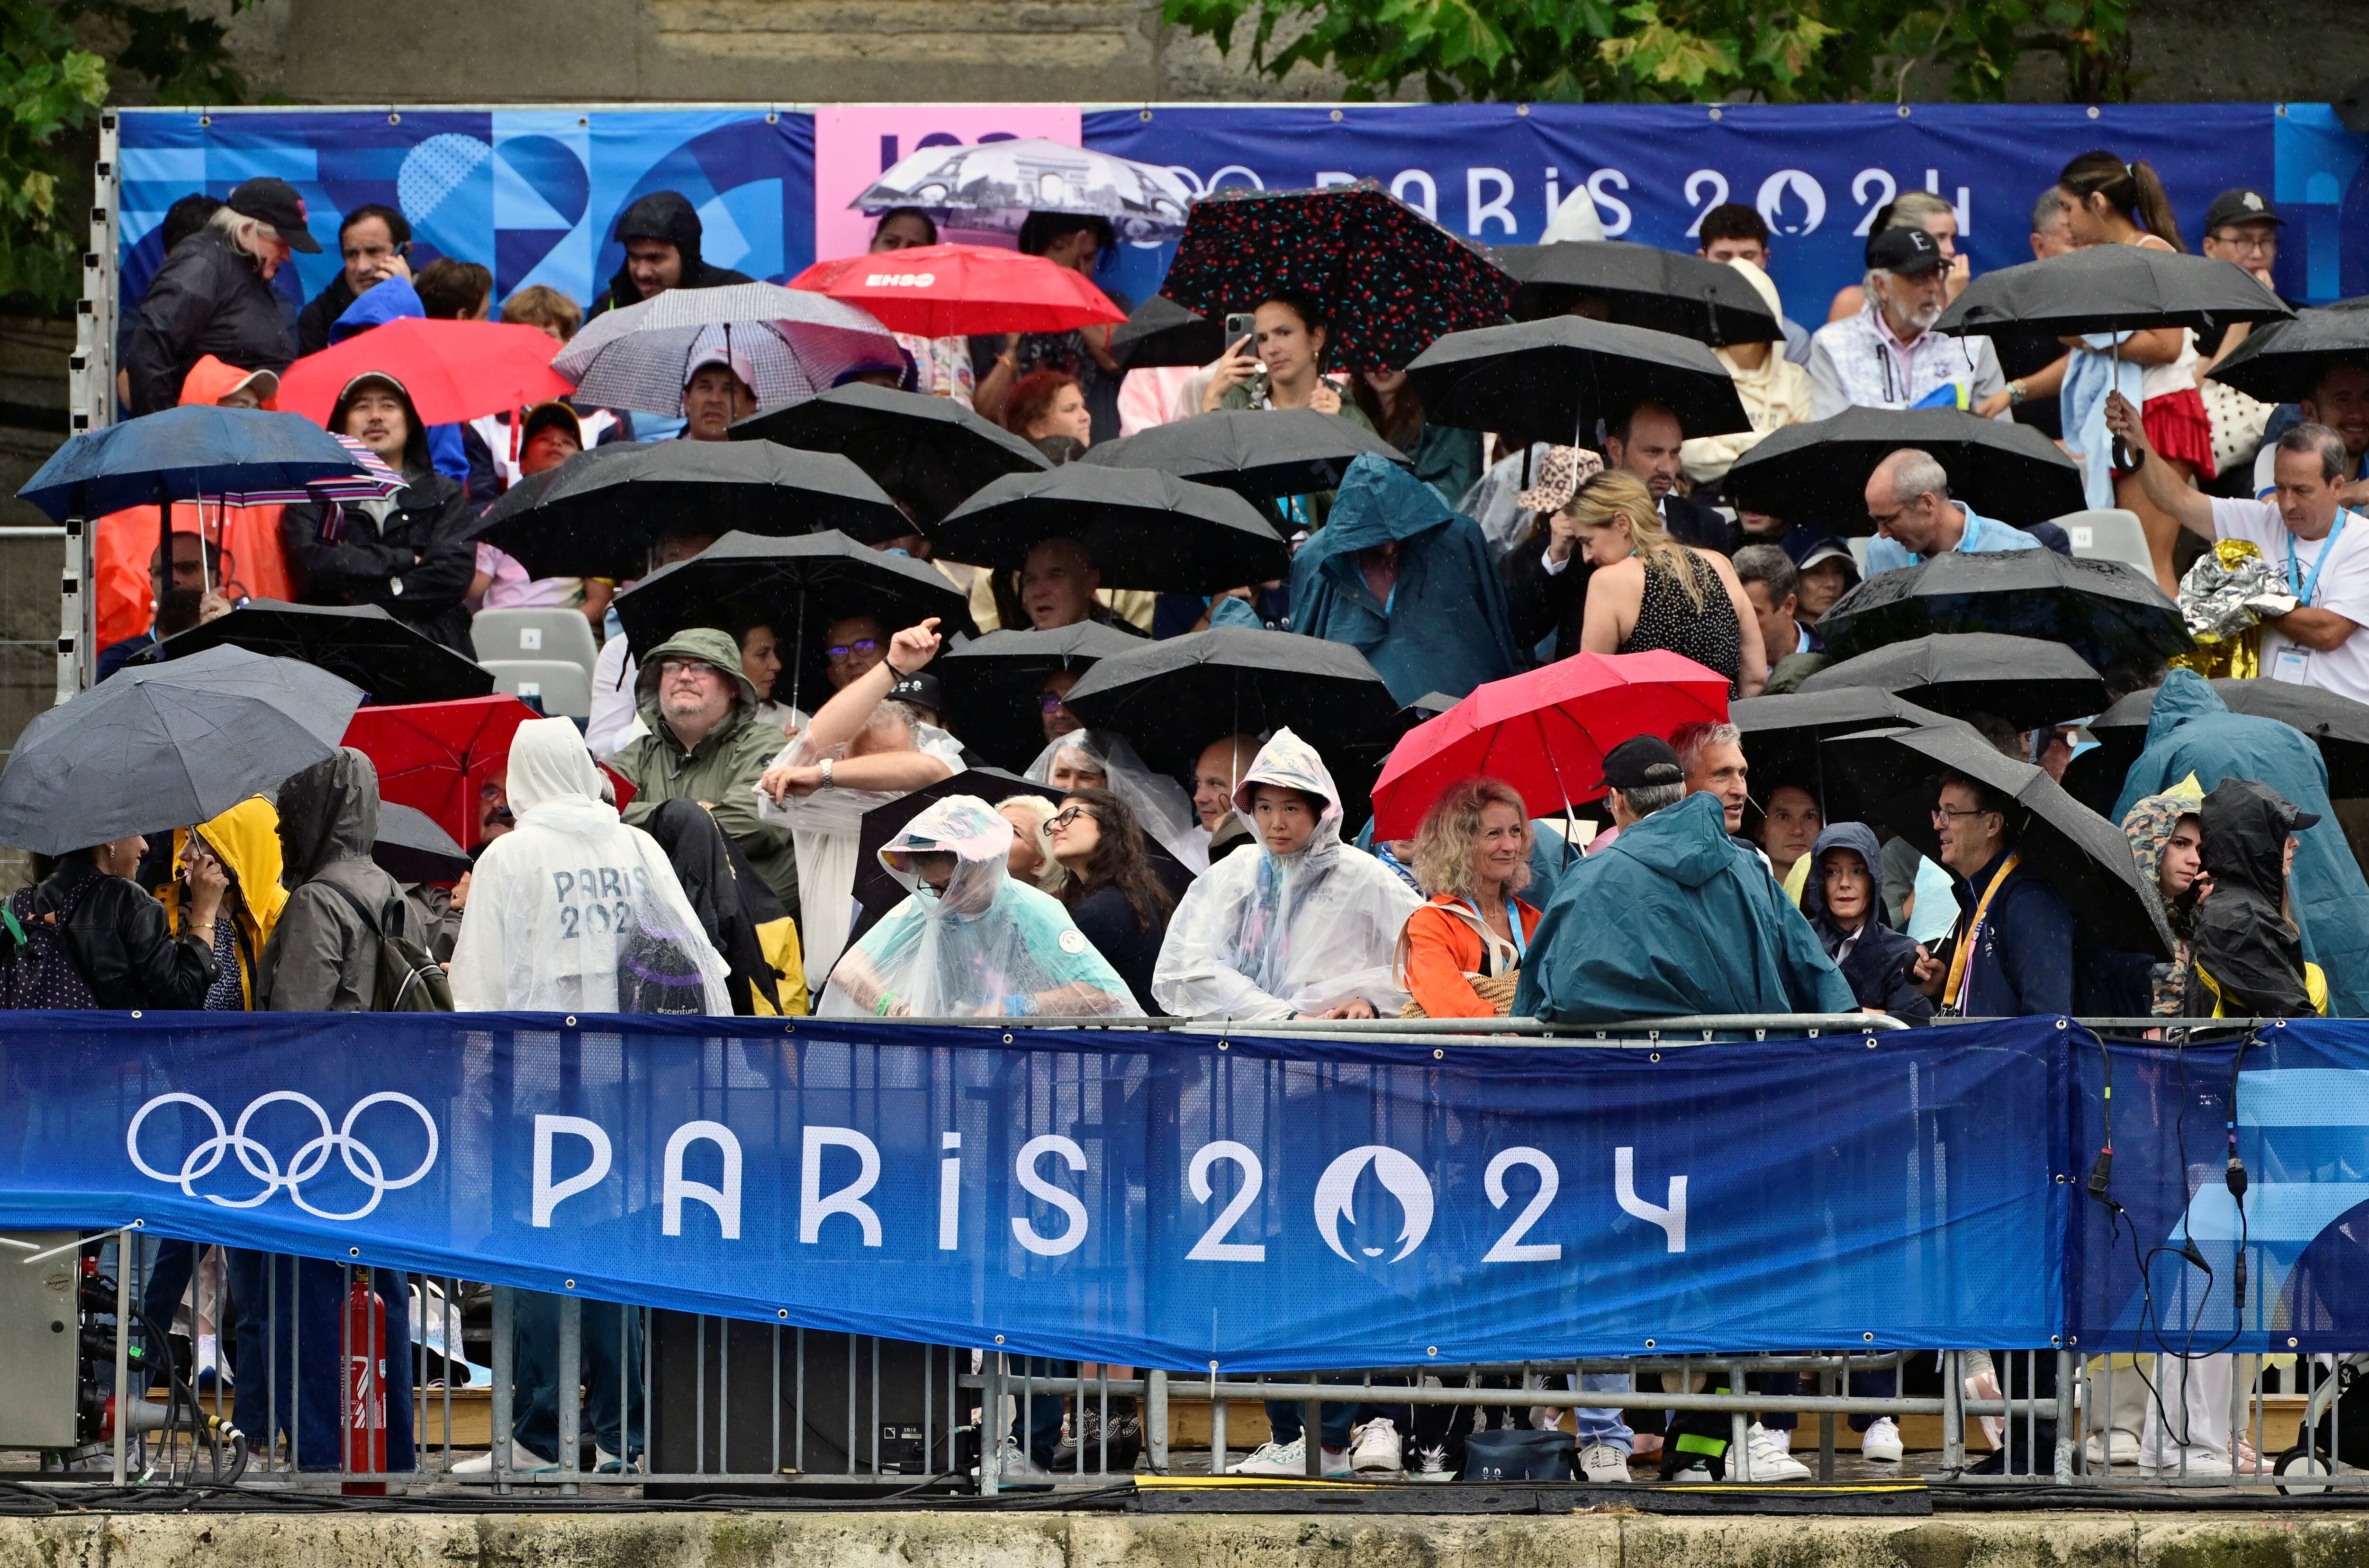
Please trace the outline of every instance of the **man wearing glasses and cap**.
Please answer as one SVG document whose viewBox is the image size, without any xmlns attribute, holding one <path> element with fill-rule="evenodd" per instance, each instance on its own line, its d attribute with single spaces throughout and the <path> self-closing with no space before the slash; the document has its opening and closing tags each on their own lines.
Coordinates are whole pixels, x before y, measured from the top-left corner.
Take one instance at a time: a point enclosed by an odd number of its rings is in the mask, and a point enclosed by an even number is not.
<svg viewBox="0 0 2369 1568">
<path fill-rule="evenodd" d="M 261 177 L 239 184 L 201 231 L 174 248 L 142 298 L 142 319 L 126 356 L 132 413 L 142 416 L 176 406 L 185 375 L 206 354 L 243 368 L 278 372 L 292 362 L 294 348 L 271 281 L 294 250 L 315 254 L 322 248 L 308 230 L 304 203 L 292 186 L 276 177 Z"/>
<path fill-rule="evenodd" d="M 1918 226 L 1887 229 L 1870 236 L 1865 246 L 1864 304 L 1857 314 L 1822 326 L 1813 337 L 1807 371 L 1814 385 L 1811 417 L 1824 420 L 1854 405 L 1894 409 L 1937 406 L 1976 408 L 2007 388 L 1993 345 L 1986 336 L 1952 337 L 1929 330 L 1948 303 L 1949 264 L 1932 235 Z"/>
</svg>

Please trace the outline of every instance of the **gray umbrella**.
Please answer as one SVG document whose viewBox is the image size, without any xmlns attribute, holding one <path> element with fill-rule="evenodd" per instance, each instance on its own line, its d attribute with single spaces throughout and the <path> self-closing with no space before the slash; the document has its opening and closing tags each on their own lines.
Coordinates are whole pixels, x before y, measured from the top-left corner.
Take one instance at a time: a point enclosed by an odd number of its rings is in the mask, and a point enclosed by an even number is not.
<svg viewBox="0 0 2369 1568">
<path fill-rule="evenodd" d="M 126 837 L 205 822 L 246 797 L 273 792 L 283 780 L 331 756 L 363 695 L 358 688 L 308 664 L 223 646 L 157 667 L 128 669 L 34 719 L 22 733 L 0 782 L 0 841 L 42 854 L 58 854 Z"/>
<path fill-rule="evenodd" d="M 398 881 L 417 883 L 449 883 L 470 872 L 474 864 L 468 853 L 431 817 L 413 807 L 383 799 L 380 808 L 378 837 L 372 847 L 372 860 Z"/>
</svg>

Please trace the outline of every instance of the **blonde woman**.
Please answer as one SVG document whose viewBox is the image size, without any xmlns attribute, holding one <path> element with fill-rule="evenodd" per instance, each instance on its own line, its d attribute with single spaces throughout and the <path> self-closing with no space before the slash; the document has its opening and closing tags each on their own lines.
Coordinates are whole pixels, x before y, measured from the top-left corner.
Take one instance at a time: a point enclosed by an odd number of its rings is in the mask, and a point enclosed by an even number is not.
<svg viewBox="0 0 2369 1568">
<path fill-rule="evenodd" d="M 1048 824 L 1059 807 L 1052 801 L 1036 795 L 1013 795 L 996 803 L 995 811 L 1013 826 L 1013 841 L 1007 859 L 1007 870 L 1012 878 L 1059 897 L 1068 873 L 1054 856 Z"/>
<path fill-rule="evenodd" d="M 1594 569 L 1588 585 L 1581 637 L 1581 651 L 1607 654 L 1664 649 L 1680 654 L 1729 678 L 1732 698 L 1757 695 L 1768 671 L 1757 618 L 1730 562 L 1718 553 L 1677 544 L 1668 538 L 1650 493 L 1642 483 L 1621 470 L 1591 476 L 1575 493 L 1562 513 L 1575 530 L 1584 557 Z"/>
<path fill-rule="evenodd" d="M 1414 871 L 1430 901 L 1409 916 L 1399 944 L 1398 964 L 1413 1002 L 1408 1012 L 1432 1017 L 1486 1017 L 1509 1013 L 1519 967 L 1541 912 L 1517 897 L 1529 882 L 1532 830 L 1521 795 L 1500 780 L 1471 778 L 1451 786 L 1425 815 L 1414 841 Z"/>
</svg>

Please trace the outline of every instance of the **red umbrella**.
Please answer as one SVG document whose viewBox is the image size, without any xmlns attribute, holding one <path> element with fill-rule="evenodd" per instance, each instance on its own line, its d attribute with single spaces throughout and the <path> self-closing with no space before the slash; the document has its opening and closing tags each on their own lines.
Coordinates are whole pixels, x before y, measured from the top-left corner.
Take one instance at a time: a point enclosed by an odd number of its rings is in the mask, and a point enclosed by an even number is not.
<svg viewBox="0 0 2369 1568">
<path fill-rule="evenodd" d="M 520 724 L 543 715 L 513 695 L 500 694 L 456 701 L 366 707 L 356 713 L 346 732 L 345 742 L 370 756 L 378 768 L 382 798 L 415 807 L 431 818 L 466 850 L 480 841 L 480 791 L 485 784 L 506 785 L 508 750 Z"/>
<path fill-rule="evenodd" d="M 790 281 L 790 287 L 818 292 L 840 301 L 863 306 L 891 330 L 930 337 L 1019 332 L 1060 332 L 1093 325 L 1124 323 L 1127 315 L 1080 272 L 1037 258 L 991 246 L 939 245 L 815 263 Z"/>
<path fill-rule="evenodd" d="M 282 374 L 278 405 L 325 425 L 340 394 L 354 378 L 375 372 L 401 383 L 423 422 L 432 425 L 453 423 L 565 396 L 575 388 L 549 364 L 561 345 L 539 328 L 518 324 L 402 318 L 366 331 L 320 352 L 299 359 Z"/>
<path fill-rule="evenodd" d="M 1492 776 L 1519 790 L 1533 817 L 1550 816 L 1602 794 L 1605 752 L 1639 735 L 1668 736 L 1686 723 L 1727 719 L 1728 679 L 1678 654 L 1659 650 L 1624 655 L 1579 654 L 1529 672 L 1480 686 L 1454 707 L 1409 731 L 1395 747 L 1373 790 L 1377 839 L 1412 839 L 1428 809 L 1452 784 L 1472 776 Z"/>
</svg>

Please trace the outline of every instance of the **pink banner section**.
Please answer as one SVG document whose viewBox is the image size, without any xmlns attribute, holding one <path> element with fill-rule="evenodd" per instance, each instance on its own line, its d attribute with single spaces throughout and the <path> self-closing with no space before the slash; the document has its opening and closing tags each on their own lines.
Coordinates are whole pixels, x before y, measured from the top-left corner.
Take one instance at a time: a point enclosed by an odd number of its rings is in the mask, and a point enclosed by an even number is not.
<svg viewBox="0 0 2369 1568">
<path fill-rule="evenodd" d="M 1076 145 L 1082 141 L 1082 112 L 1076 104 L 855 104 L 821 107 L 815 113 L 815 258 L 830 259 L 862 253 L 869 243 L 874 221 L 849 205 L 887 168 L 919 150 L 1008 139 L 1040 137 Z M 985 235 L 949 230 L 943 238 L 977 243 L 1010 244 L 1010 235 Z"/>
</svg>

